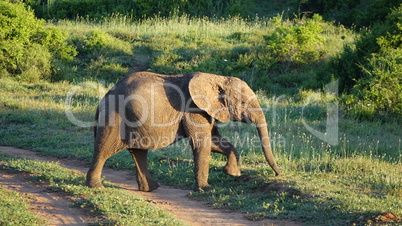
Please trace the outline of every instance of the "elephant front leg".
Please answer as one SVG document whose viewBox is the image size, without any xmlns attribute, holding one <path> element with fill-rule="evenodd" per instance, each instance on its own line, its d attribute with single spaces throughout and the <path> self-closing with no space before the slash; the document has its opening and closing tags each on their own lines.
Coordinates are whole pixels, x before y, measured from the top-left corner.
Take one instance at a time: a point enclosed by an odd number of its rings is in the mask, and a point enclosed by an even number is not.
<svg viewBox="0 0 402 226">
<path fill-rule="evenodd" d="M 212 188 L 208 183 L 209 169 L 209 164 L 211 157 L 211 136 L 202 136 L 198 137 L 190 138 L 190 144 L 193 150 L 194 160 L 194 172 L 195 180 L 196 184 L 195 191 L 204 190 L 208 190 Z"/>
<path fill-rule="evenodd" d="M 238 162 L 239 156 L 236 148 L 227 140 L 219 135 L 219 133 L 216 133 L 212 138 L 212 151 L 215 152 L 223 154 L 227 157 L 227 163 L 223 170 L 224 173 L 231 176 L 237 177 L 241 176 L 241 172 L 238 167 Z"/>
<path fill-rule="evenodd" d="M 135 163 L 136 168 L 137 172 L 136 175 L 139 188 L 140 191 L 151 191 L 156 189 L 159 187 L 159 183 L 153 180 L 148 170 L 147 158 L 148 150 L 135 150 L 131 149 L 133 150 L 129 150 Z"/>
</svg>

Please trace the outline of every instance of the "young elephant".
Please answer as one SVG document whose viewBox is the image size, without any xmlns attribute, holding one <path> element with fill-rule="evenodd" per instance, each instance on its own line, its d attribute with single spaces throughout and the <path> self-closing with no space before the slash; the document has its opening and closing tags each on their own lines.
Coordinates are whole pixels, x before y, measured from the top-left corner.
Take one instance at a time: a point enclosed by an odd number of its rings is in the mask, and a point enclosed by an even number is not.
<svg viewBox="0 0 402 226">
<path fill-rule="evenodd" d="M 93 160 L 87 175 L 87 186 L 96 188 L 103 187 L 101 180 L 101 172 L 106 160 L 121 150 L 128 149 L 133 157 L 137 171 L 137 179 L 140 191 L 152 191 L 160 185 L 152 179 L 148 171 L 147 158 L 148 150 L 165 147 L 183 138 L 188 138 L 194 154 L 196 190 L 211 188 L 208 183 L 210 151 L 221 153 L 227 156 L 227 163 L 224 169 L 225 173 L 232 176 L 241 176 L 237 165 L 238 155 L 236 148 L 219 134 L 216 121 L 225 123 L 231 120 L 255 124 L 259 134 L 266 159 L 277 176 L 281 174 L 272 153 L 265 117 L 254 93 L 244 81 L 234 77 L 227 77 L 203 73 L 195 73 L 184 75 L 167 76 L 148 72 L 138 72 L 124 78 L 115 85 L 105 96 L 101 101 L 96 112 L 96 126 L 94 130 L 95 139 Z"/>
</svg>

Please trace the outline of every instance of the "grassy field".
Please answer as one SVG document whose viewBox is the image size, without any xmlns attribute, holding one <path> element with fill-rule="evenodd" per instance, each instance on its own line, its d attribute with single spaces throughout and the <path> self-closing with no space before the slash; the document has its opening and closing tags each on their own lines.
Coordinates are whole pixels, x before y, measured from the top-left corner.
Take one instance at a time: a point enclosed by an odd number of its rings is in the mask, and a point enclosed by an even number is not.
<svg viewBox="0 0 402 226">
<path fill-rule="evenodd" d="M 334 93 L 313 90 L 320 89 L 332 74 L 325 73 L 327 60 L 341 53 L 345 44 L 351 44 L 359 35 L 353 31 L 329 22 L 325 22 L 317 16 L 307 19 L 286 20 L 279 16 L 272 19 L 259 18 L 248 20 L 233 17 L 224 19 L 190 18 L 186 16 L 167 18 L 156 17 L 142 20 L 135 23 L 123 15 L 95 21 L 82 19 L 49 22 L 47 26 L 61 29 L 68 34 L 67 40 L 79 53 L 72 61 L 53 61 L 51 82 L 47 81 L 23 82 L 0 76 L 0 145 L 10 145 L 35 150 L 42 154 L 66 158 L 76 158 L 91 162 L 93 146 L 93 135 L 91 129 L 77 126 L 65 114 L 66 109 L 72 113 L 76 122 L 92 122 L 98 100 L 120 78 L 132 71 L 147 70 L 159 73 L 172 74 L 199 71 L 239 77 L 246 81 L 257 93 L 261 104 L 265 111 L 275 155 L 278 163 L 285 176 L 276 178 L 264 159 L 255 129 L 251 126 L 239 123 L 229 123 L 222 127 L 222 133 L 239 149 L 242 178 L 232 178 L 220 172 L 227 161 L 224 157 L 214 154 L 210 169 L 210 183 L 215 189 L 202 193 L 191 193 L 190 198 L 207 201 L 213 207 L 240 211 L 252 220 L 267 218 L 298 221 L 307 224 L 368 224 L 381 214 L 390 212 L 402 218 L 402 140 L 401 119 L 389 117 L 367 121 L 353 119 Z M 56 191 L 72 193 L 87 198 L 79 205 L 92 208 L 98 205 L 91 202 L 105 200 L 106 210 L 100 210 L 111 222 L 116 224 L 149 223 L 148 219 L 173 224 L 178 223 L 162 214 L 151 215 L 143 221 L 127 221 L 132 212 L 107 207 L 113 198 L 123 192 L 116 189 L 108 190 L 102 195 L 83 186 L 83 176 L 74 174 L 72 178 L 66 176 L 70 172 L 56 165 L 41 163 L 1 156 L 2 164 L 10 169 L 31 172 L 47 179 Z M 163 149 L 152 151 L 149 156 L 150 170 L 154 178 L 163 184 L 186 189 L 194 188 L 192 154 L 186 140 Z M 128 151 L 122 151 L 107 161 L 107 166 L 118 169 L 135 169 Z M 328 116 L 333 116 L 337 119 L 335 137 L 331 145 L 311 133 L 312 129 L 322 135 L 328 129 Z M 32 168 L 33 163 L 55 172 L 50 175 L 46 175 Z M 152 208 L 139 201 L 138 205 L 133 201 L 131 208 Z M 73 190 L 65 190 L 64 184 L 53 181 L 63 181 L 73 185 Z M 11 196 L 15 194 L 0 188 L 0 196 Z M 67 93 L 75 91 L 70 103 L 66 103 Z M 30 219 L 26 213 L 27 221 L 37 222 L 34 218 Z M 302 54 L 298 56 L 293 54 L 295 50 Z"/>
<path fill-rule="evenodd" d="M 309 224 L 338 224 L 365 223 L 373 216 L 388 212 L 402 217 L 402 173 L 402 146 L 400 125 L 396 122 L 364 122 L 343 118 L 340 111 L 339 128 L 339 144 L 335 146 L 329 145 L 311 134 L 303 125 L 303 120 L 309 125 L 319 130 L 325 130 L 326 122 L 326 101 L 318 102 L 308 105 L 304 101 L 296 102 L 291 98 L 271 99 L 259 93 L 261 105 L 265 108 L 275 155 L 279 165 L 285 176 L 276 179 L 265 161 L 254 128 L 243 124 L 233 123 L 222 128 L 223 134 L 237 146 L 240 154 L 240 164 L 244 177 L 232 178 L 220 172 L 226 162 L 222 156 L 214 155 L 211 164 L 210 184 L 216 189 L 203 193 L 192 193 L 190 197 L 206 201 L 215 208 L 226 208 L 243 212 L 250 219 L 255 220 L 266 218 L 295 220 Z M 69 121 L 65 114 L 65 95 L 75 85 L 67 82 L 50 83 L 46 82 L 30 83 L 21 83 L 8 79 L 1 79 L 0 97 L 2 101 L 0 116 L 0 144 L 16 146 L 35 150 L 45 155 L 51 155 L 63 158 L 72 157 L 90 161 L 92 154 L 93 136 L 91 129 L 78 127 Z M 193 188 L 193 164 L 191 150 L 185 141 L 162 150 L 152 151 L 149 157 L 151 173 L 162 184 L 188 189 Z M 108 87 L 92 82 L 84 82 L 73 99 L 70 108 L 77 120 L 91 121 L 99 96 Z M 119 169 L 133 169 L 133 163 L 128 152 L 124 151 L 108 159 L 107 166 Z M 82 174 L 74 179 L 73 184 L 86 192 L 91 192 L 83 187 Z M 21 168 L 30 165 L 29 161 L 18 161 Z M 57 169 L 52 177 L 56 177 L 60 173 Z M 318 94 L 311 93 L 307 96 L 317 96 Z"/>
</svg>

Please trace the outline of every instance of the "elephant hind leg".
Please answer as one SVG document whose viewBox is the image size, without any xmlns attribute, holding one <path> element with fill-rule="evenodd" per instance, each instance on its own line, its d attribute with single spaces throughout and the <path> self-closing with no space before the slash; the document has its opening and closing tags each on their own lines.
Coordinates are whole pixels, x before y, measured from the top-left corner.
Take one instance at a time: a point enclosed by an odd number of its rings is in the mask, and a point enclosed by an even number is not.
<svg viewBox="0 0 402 226">
<path fill-rule="evenodd" d="M 86 180 L 86 184 L 88 187 L 95 188 L 104 188 L 104 187 L 101 182 L 101 176 L 103 168 L 105 163 L 108 158 L 122 150 L 126 149 L 127 147 L 121 143 L 115 142 L 115 140 L 106 140 L 109 142 L 103 142 L 101 145 L 99 141 L 95 143 L 94 152 L 92 162 L 87 174 Z"/>
<path fill-rule="evenodd" d="M 95 150 L 93 156 L 92 162 L 86 177 L 86 184 L 88 187 L 95 188 L 105 188 L 102 184 L 101 179 L 102 170 L 107 159 L 112 156 L 109 151 L 103 150 L 100 148 L 95 143 Z M 113 153 L 117 153 L 119 151 L 117 151 Z"/>
<path fill-rule="evenodd" d="M 106 161 L 106 159 L 102 159 L 96 158 L 94 157 L 86 178 L 86 186 L 87 186 L 91 188 L 104 188 L 104 187 L 101 181 L 101 172 Z"/>
<path fill-rule="evenodd" d="M 129 149 L 131 150 L 129 150 L 135 163 L 136 169 L 137 171 L 136 176 L 140 192 L 141 191 L 151 191 L 156 189 L 159 187 L 159 183 L 153 180 L 148 170 L 147 158 L 148 150 Z"/>
</svg>

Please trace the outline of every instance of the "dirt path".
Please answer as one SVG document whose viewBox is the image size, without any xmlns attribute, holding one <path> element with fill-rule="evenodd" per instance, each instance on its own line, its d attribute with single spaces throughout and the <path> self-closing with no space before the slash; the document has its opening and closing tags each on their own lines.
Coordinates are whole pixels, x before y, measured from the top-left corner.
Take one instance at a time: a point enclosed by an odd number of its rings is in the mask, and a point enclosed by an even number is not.
<svg viewBox="0 0 402 226">
<path fill-rule="evenodd" d="M 70 199 L 59 194 L 47 191 L 46 188 L 37 183 L 35 184 L 25 179 L 19 174 L 11 173 L 7 170 L 0 170 L 0 185 L 10 190 L 13 190 L 28 196 L 33 197 L 29 202 L 32 211 L 37 213 L 41 217 L 50 225 L 85 225 L 96 220 L 79 209 L 70 207 Z"/>
<path fill-rule="evenodd" d="M 272 220 L 250 221 L 244 218 L 243 214 L 236 212 L 214 209 L 205 205 L 205 203 L 192 200 L 187 197 L 189 191 L 162 186 L 152 192 L 142 192 L 138 191 L 138 187 L 133 175 L 126 171 L 118 171 L 107 168 L 104 168 L 103 175 L 105 179 L 114 183 L 129 191 L 140 195 L 146 199 L 172 214 L 177 219 L 179 219 L 191 225 L 287 225 L 301 225 L 294 222 L 280 222 Z M 94 219 L 89 219 L 83 212 L 78 209 L 70 208 L 68 200 L 59 197 L 55 194 L 43 192 L 40 187 L 30 185 L 14 177 L 10 174 L 4 174 L 0 170 L 0 185 L 4 184 L 9 188 L 25 193 L 34 195 L 36 198 L 32 204 L 35 210 L 46 216 L 47 220 L 51 214 L 54 219 L 54 224 L 73 224 L 77 225 L 86 223 Z M 0 152 L 25 158 L 43 161 L 60 161 L 58 158 L 46 156 L 39 156 L 36 152 L 7 146 L 0 146 Z M 86 172 L 85 164 L 79 160 L 62 159 L 60 164 L 64 167 L 78 170 L 82 172 Z"/>
</svg>

